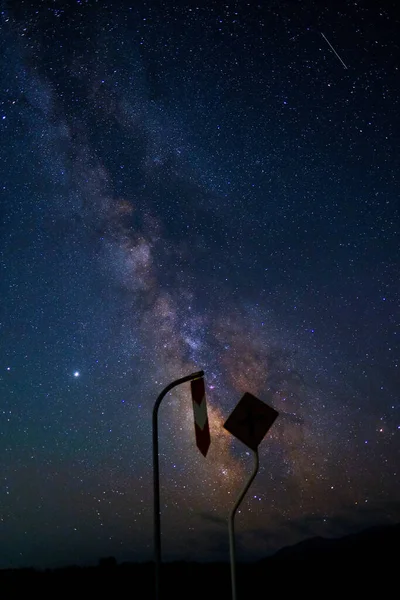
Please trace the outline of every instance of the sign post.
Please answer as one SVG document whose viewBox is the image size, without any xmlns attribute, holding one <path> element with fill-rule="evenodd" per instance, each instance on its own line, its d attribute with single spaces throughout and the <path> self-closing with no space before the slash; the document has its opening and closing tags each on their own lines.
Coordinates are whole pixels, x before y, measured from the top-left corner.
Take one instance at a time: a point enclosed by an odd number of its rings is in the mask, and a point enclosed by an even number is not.
<svg viewBox="0 0 400 600">
<path fill-rule="evenodd" d="M 200 371 L 174 381 L 164 388 L 158 397 L 153 408 L 152 419 L 152 432 L 153 454 L 153 482 L 154 504 L 154 548 L 155 570 L 155 586 L 156 600 L 159 600 L 160 586 L 161 554 L 161 531 L 160 508 L 159 464 L 158 439 L 158 411 L 161 403 L 166 394 L 172 389 L 177 386 L 188 381 L 199 380 L 204 376 L 204 371 Z M 204 389 L 204 379 L 203 382 Z"/>
<path fill-rule="evenodd" d="M 236 512 L 246 494 L 258 471 L 259 463 L 258 447 L 265 435 L 276 419 L 279 413 L 277 411 L 249 393 L 245 393 L 225 423 L 223 427 L 245 444 L 252 450 L 254 458 L 254 466 L 251 475 L 237 499 L 233 508 L 230 513 L 228 523 L 230 551 L 232 600 L 236 600 L 236 552 L 235 543 L 234 520 Z"/>
<path fill-rule="evenodd" d="M 253 470 L 243 489 L 237 499 L 233 508 L 230 513 L 228 522 L 230 554 L 231 576 L 231 580 L 232 596 L 233 600 L 236 600 L 236 551 L 235 542 L 234 521 L 236 512 L 253 481 L 258 472 L 259 464 L 259 459 L 258 450 L 252 451 L 254 458 L 254 465 Z"/>
</svg>

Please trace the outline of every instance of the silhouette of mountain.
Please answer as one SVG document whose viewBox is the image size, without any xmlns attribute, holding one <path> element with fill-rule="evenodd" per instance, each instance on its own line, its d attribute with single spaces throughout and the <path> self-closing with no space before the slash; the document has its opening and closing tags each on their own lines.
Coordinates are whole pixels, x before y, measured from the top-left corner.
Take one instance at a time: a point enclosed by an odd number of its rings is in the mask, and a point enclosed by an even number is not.
<svg viewBox="0 0 400 600">
<path fill-rule="evenodd" d="M 295 545 L 283 548 L 271 557 L 263 560 L 281 560 L 285 559 L 308 560 L 323 560 L 328 558 L 338 560 L 357 557 L 357 559 L 368 559 L 375 558 L 380 559 L 394 557 L 398 547 L 400 539 L 400 524 L 395 525 L 379 526 L 370 528 L 361 532 L 347 535 L 341 538 L 328 538 L 316 537 L 305 540 Z"/>
</svg>

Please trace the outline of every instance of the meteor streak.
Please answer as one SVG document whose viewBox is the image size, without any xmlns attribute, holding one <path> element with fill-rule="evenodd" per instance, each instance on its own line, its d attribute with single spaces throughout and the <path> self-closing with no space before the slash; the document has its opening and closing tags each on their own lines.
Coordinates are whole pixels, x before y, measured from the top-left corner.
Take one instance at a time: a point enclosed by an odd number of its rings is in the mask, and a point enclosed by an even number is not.
<svg viewBox="0 0 400 600">
<path fill-rule="evenodd" d="M 321 32 L 322 37 L 323 37 L 330 47 L 331 49 L 342 64 L 346 70 L 348 68 L 342 59 L 333 47 L 332 45 L 323 33 Z"/>
</svg>

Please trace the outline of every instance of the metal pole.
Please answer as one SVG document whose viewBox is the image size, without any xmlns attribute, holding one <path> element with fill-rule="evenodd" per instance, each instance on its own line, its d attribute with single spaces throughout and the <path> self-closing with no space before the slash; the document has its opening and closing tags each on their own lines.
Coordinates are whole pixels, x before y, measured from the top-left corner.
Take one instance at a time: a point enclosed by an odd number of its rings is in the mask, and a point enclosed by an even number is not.
<svg viewBox="0 0 400 600">
<path fill-rule="evenodd" d="M 159 600 L 160 586 L 161 554 L 161 532 L 160 509 L 159 463 L 158 444 L 158 410 L 163 399 L 168 392 L 175 387 L 185 382 L 202 377 L 205 371 L 200 371 L 174 381 L 167 386 L 159 395 L 153 408 L 152 421 L 153 462 L 153 479 L 154 501 L 154 548 L 155 570 L 155 582 L 156 600 Z"/>
<path fill-rule="evenodd" d="M 254 466 L 251 475 L 237 499 L 235 504 L 229 516 L 229 536 L 230 554 L 231 576 L 232 600 L 236 600 L 237 597 L 236 592 L 236 567 L 235 544 L 234 519 L 236 512 L 253 481 L 258 471 L 259 465 L 259 461 L 258 450 L 253 450 L 254 462 Z"/>
</svg>

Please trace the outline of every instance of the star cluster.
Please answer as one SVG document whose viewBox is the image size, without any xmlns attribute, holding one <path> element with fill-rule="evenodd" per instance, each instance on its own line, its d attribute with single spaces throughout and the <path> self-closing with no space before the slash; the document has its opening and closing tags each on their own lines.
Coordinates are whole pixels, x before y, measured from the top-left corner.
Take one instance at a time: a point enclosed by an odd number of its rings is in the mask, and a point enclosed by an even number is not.
<svg viewBox="0 0 400 600">
<path fill-rule="evenodd" d="M 188 383 L 167 396 L 160 410 L 160 458 L 164 557 L 200 560 L 227 559 L 227 515 L 252 466 L 250 452 L 221 426 L 245 391 L 270 400 L 281 415 L 260 447 L 260 472 L 236 517 L 240 557 L 256 558 L 312 535 L 340 535 L 373 524 L 399 521 L 399 198 L 399 49 L 396 16 L 389 4 L 335 3 L 329 8 L 312 3 L 210 4 L 98 2 L 86 1 L 73 4 L 10 2 L 1 9 L 1 61 L 0 132 L 2 137 L 0 263 L 0 352 L 1 567 L 92 563 L 101 555 L 114 555 L 120 560 L 149 560 L 152 550 L 152 480 L 151 413 L 157 395 L 170 381 L 204 368 L 211 433 L 211 448 L 205 460 L 195 447 L 193 417 Z"/>
</svg>

